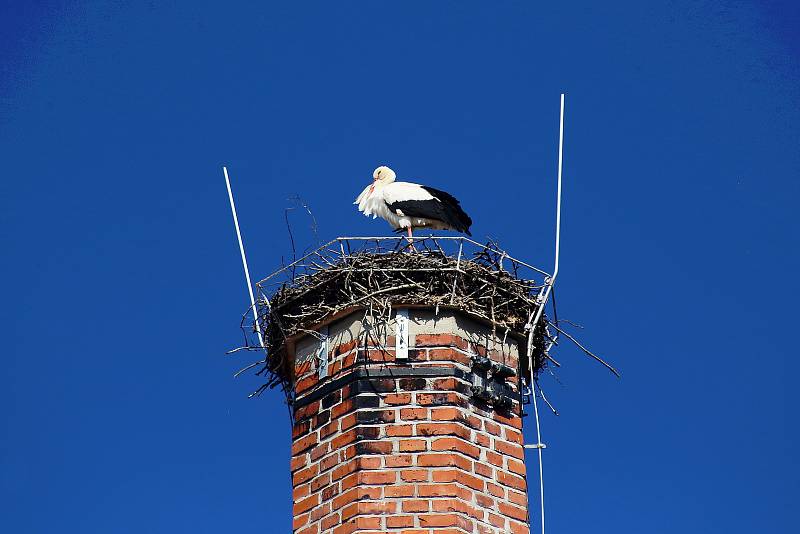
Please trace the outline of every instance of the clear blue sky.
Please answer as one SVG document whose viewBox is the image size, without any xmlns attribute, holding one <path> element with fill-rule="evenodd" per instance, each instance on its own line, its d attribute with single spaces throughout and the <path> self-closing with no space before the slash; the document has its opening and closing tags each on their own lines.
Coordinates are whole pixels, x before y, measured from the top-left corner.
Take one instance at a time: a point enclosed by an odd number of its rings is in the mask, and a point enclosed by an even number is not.
<svg viewBox="0 0 800 534">
<path fill-rule="evenodd" d="M 797 378 L 798 215 L 800 156 L 800 10 L 795 2 L 402 2 L 270 3 L 17 1 L 0 6 L 0 239 L 2 276 L 0 402 L 0 531 L 19 533 L 264 533 L 290 530 L 289 426 L 279 393 L 246 400 L 259 379 L 230 377 L 246 360 L 223 355 L 239 342 L 238 317 L 248 304 L 220 166 L 230 167 L 254 276 L 265 275 L 290 251 L 282 211 L 296 193 L 312 204 L 322 236 L 384 233 L 389 228 L 358 215 L 351 203 L 378 164 L 390 164 L 401 176 L 454 192 L 474 219 L 473 234 L 496 237 L 511 253 L 547 267 L 551 264 L 558 94 L 567 92 L 563 248 L 558 305 L 562 315 L 586 325 L 581 338 L 624 372 L 620 382 L 575 350 L 561 348 L 561 385 L 543 382 L 563 415 L 543 419 L 550 532 L 744 533 L 797 531 L 798 467 Z M 305 220 L 293 213 L 300 240 L 308 244 Z"/>
</svg>

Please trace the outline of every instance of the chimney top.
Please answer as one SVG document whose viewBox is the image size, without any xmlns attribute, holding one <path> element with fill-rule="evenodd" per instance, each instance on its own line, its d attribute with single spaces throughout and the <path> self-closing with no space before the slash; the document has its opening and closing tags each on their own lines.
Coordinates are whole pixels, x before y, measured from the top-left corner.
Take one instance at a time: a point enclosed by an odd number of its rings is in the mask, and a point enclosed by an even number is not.
<svg viewBox="0 0 800 534">
<path fill-rule="evenodd" d="M 511 256 L 493 243 L 480 244 L 466 237 L 430 237 L 414 237 L 412 244 L 404 237 L 362 238 L 342 237 L 331 241 L 258 282 L 258 312 L 267 354 L 265 365 L 261 370 L 269 378 L 259 391 L 280 384 L 290 398 L 295 380 L 294 346 L 300 338 L 360 309 L 369 324 L 383 324 L 393 316 L 392 309 L 417 307 L 456 311 L 489 327 L 501 337 L 514 339 L 526 348 L 530 337 L 530 325 L 538 305 L 537 298 L 549 274 Z M 516 370 L 522 377 L 529 376 L 531 362 L 536 373 L 544 364 L 543 344 L 532 338 L 534 348 L 530 359 L 522 357 Z M 535 328 L 536 337 L 541 338 L 545 329 Z"/>
</svg>

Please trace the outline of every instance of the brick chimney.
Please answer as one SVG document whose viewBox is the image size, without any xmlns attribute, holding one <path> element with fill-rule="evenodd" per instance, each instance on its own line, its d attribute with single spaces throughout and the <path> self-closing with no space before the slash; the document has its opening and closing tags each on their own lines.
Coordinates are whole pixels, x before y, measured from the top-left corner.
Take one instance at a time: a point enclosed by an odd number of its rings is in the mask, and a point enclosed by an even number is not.
<svg viewBox="0 0 800 534">
<path fill-rule="evenodd" d="M 295 410 L 291 464 L 293 488 L 293 529 L 296 534 L 332 534 L 400 532 L 406 534 L 529 533 L 527 488 L 516 369 L 525 341 L 515 334 L 496 335 L 491 327 L 454 310 L 437 310 L 420 307 L 393 310 L 393 317 L 380 329 L 365 324 L 363 310 L 343 315 L 328 324 L 311 326 L 319 335 L 305 335 L 288 344 L 294 363 Z"/>
</svg>

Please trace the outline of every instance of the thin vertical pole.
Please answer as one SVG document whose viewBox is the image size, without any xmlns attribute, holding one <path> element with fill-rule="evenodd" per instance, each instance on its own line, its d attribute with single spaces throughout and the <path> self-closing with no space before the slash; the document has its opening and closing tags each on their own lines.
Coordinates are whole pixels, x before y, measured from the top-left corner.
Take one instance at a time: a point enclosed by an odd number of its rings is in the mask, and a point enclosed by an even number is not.
<svg viewBox="0 0 800 534">
<path fill-rule="evenodd" d="M 252 309 L 254 316 L 256 330 L 260 344 L 263 348 L 264 344 L 255 301 L 246 257 L 241 234 L 233 195 L 228 174 L 227 168 L 223 165 L 223 171 L 226 183 L 234 223 L 241 255 L 242 262 L 243 266 Z"/>
<path fill-rule="evenodd" d="M 555 251 L 555 264 L 550 286 L 552 286 L 558 273 L 559 266 L 560 244 L 561 208 L 562 184 L 563 141 L 564 133 L 564 113 L 565 95 L 561 93 L 560 114 L 559 145 L 558 162 L 557 201 L 556 222 Z"/>
<path fill-rule="evenodd" d="M 539 306 L 534 318 L 530 325 L 528 353 L 529 362 L 532 356 L 532 348 L 533 332 L 541 317 L 555 282 L 559 269 L 562 181 L 564 123 L 565 93 L 560 95 L 560 112 L 559 135 L 557 190 L 556 225 L 555 238 L 555 254 L 553 274 L 545 282 L 544 294 L 539 293 L 541 298 L 537 298 Z M 538 455 L 540 486 L 540 499 L 541 533 L 545 534 L 544 484 L 543 475 L 542 450 L 546 446 L 542 443 L 541 438 L 536 391 L 536 385 L 533 361 L 530 365 L 530 384 L 532 392 L 536 423 L 537 443 L 526 447 L 538 449 Z"/>
<path fill-rule="evenodd" d="M 542 453 L 544 446 L 541 440 L 538 406 L 536 395 L 536 388 L 535 383 L 532 386 L 532 392 L 536 425 L 538 461 L 540 485 L 540 507 L 541 529 L 542 534 L 545 534 L 545 521 L 544 498 L 543 468 Z"/>
<path fill-rule="evenodd" d="M 557 190 L 556 228 L 555 243 L 555 253 L 554 268 L 552 276 L 548 277 L 545 282 L 544 293 L 539 295 L 541 298 L 536 297 L 539 302 L 539 307 L 531 323 L 531 332 L 533 331 L 542 315 L 559 270 L 560 242 L 561 198 L 562 190 L 562 173 L 563 151 L 565 94 L 561 93 L 560 117 L 559 140 L 558 167 Z M 530 364 L 530 384 L 534 384 L 534 366 Z M 528 353 L 529 359 L 532 354 L 532 348 L 529 342 Z"/>
</svg>

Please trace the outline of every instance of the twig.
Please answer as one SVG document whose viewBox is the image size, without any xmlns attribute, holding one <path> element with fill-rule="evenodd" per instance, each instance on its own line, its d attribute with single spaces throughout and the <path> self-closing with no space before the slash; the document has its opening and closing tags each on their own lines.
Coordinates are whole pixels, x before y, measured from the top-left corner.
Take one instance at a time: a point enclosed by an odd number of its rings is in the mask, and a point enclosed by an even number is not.
<svg viewBox="0 0 800 534">
<path fill-rule="evenodd" d="M 534 395 L 537 387 L 540 394 L 540 397 L 551 410 L 555 416 L 559 416 L 559 413 L 550 402 L 546 396 L 538 381 L 536 381 L 536 387 L 534 390 Z"/>
<path fill-rule="evenodd" d="M 266 363 L 266 359 L 262 360 L 260 360 L 249 365 L 243 368 L 236 372 L 233 376 L 235 378 L 237 377 L 244 372 L 257 366 Z"/>
<path fill-rule="evenodd" d="M 576 323 L 570 320 L 562 318 L 560 318 L 558 323 L 566 323 L 576 328 L 583 329 L 585 328 L 581 325 Z"/>
<path fill-rule="evenodd" d="M 548 323 L 578 346 L 582 351 L 600 363 L 613 373 L 617 378 L 621 378 L 620 374 L 615 368 L 593 353 L 585 347 L 576 339 L 570 334 L 564 331 L 557 326 L 552 323 L 553 322 L 548 321 Z"/>
</svg>

